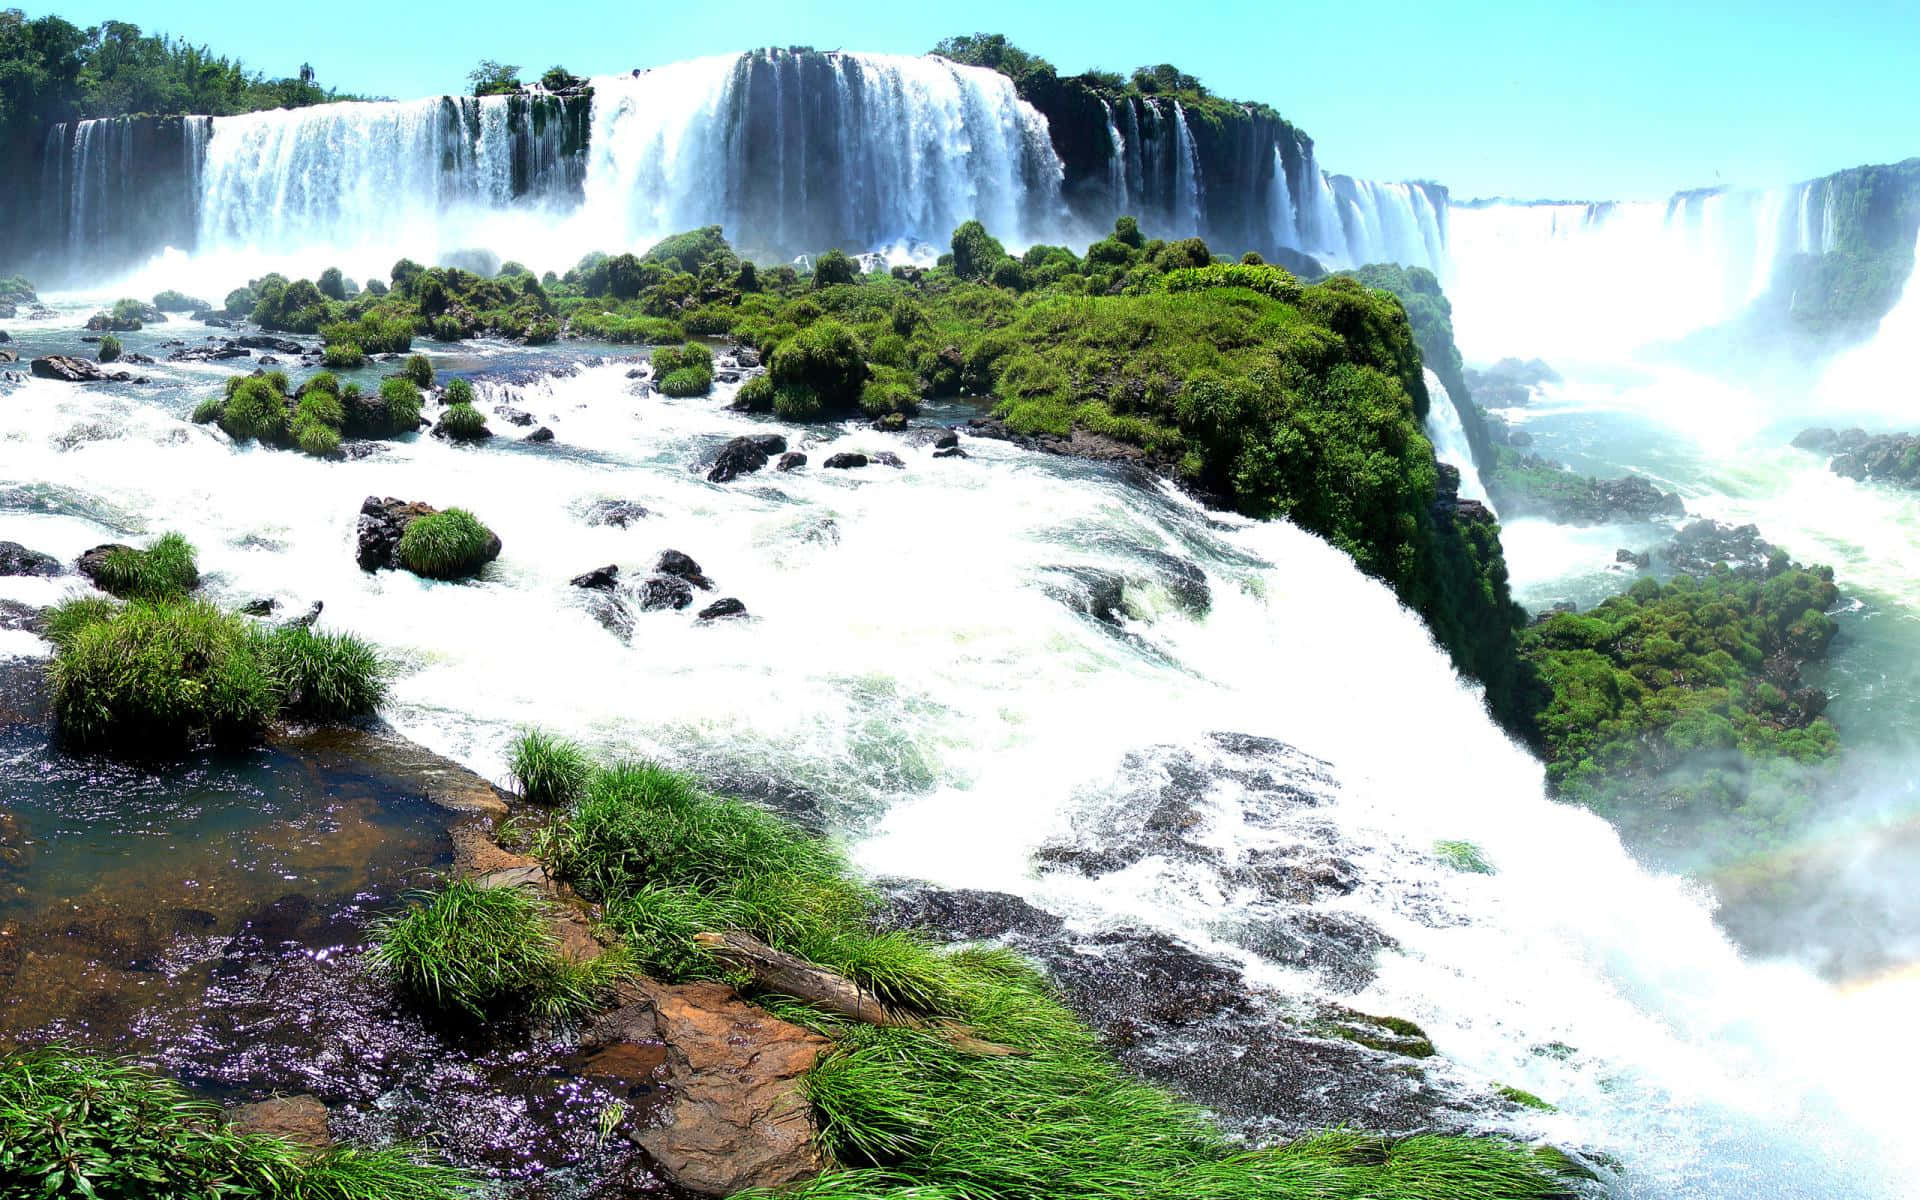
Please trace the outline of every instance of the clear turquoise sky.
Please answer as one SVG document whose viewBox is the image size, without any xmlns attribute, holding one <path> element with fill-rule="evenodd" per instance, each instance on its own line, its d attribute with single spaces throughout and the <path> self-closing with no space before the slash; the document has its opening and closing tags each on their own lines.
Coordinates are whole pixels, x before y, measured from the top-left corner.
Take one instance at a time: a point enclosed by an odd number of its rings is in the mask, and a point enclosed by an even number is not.
<svg viewBox="0 0 1920 1200">
<path fill-rule="evenodd" d="M 1452 5 L 1433 0 L 1307 4 L 1246 2 L 983 0 L 946 4 L 860 0 L 831 4 L 785 2 L 636 4 L 602 0 L 466 0 L 458 5 L 340 0 L 313 6 L 215 0 L 80 0 L 55 6 L 25 5 L 87 25 L 112 17 L 201 42 L 276 76 L 311 61 L 323 82 L 355 92 L 404 98 L 457 89 L 474 61 L 487 56 L 538 72 L 557 63 L 585 75 L 773 44 L 919 54 L 950 32 L 998 31 L 1067 72 L 1172 61 L 1223 95 L 1268 102 L 1315 137 L 1327 168 L 1370 178 L 1436 178 L 1461 195 L 1631 199 L 1717 183 L 1776 183 L 1858 164 L 1920 156 L 1920 0 L 1790 0 L 1564 3 L 1494 0 Z"/>
</svg>

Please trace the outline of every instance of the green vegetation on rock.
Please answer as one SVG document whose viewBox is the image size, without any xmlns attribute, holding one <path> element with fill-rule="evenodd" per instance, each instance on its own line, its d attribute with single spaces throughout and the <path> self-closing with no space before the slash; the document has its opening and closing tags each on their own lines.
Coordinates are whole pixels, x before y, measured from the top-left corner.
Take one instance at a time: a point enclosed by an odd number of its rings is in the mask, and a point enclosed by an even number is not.
<svg viewBox="0 0 1920 1200">
<path fill-rule="evenodd" d="M 1570 1196 L 1566 1159 L 1498 1140 L 1425 1135 L 1399 1140 L 1338 1131 L 1251 1153 L 1237 1145 L 1192 1106 L 1126 1075 L 1034 970 L 1006 950 L 944 947 L 878 924 L 879 902 L 831 846 L 754 807 L 708 795 L 686 777 L 648 764 L 618 763 L 595 771 L 573 803 L 536 832 L 535 849 L 557 873 L 599 904 L 642 968 L 667 980 L 718 979 L 744 985 L 693 936 L 712 931 L 741 932 L 845 976 L 885 1002 L 959 1025 L 971 1037 L 1014 1048 L 1012 1055 L 980 1055 L 939 1029 L 859 1024 L 777 995 L 756 997 L 779 1015 L 832 1037 L 836 1046 L 803 1080 L 829 1170 L 780 1194 L 797 1197 L 965 1196 L 996 1200 L 1044 1196 L 1070 1200 L 1158 1194 L 1238 1200 L 1505 1198 Z"/>
<path fill-rule="evenodd" d="M 515 739 L 509 754 L 509 769 L 522 798 L 532 803 L 548 806 L 569 803 L 577 797 L 591 775 L 593 764 L 583 749 L 576 743 L 535 730 L 528 730 Z"/>
<path fill-rule="evenodd" d="M 460 507 L 420 516 L 409 522 L 394 551 L 395 559 L 405 569 L 427 578 L 447 580 L 463 578 L 477 573 L 493 557 L 494 535 L 470 512 Z"/>
<path fill-rule="evenodd" d="M 1810 785 L 1803 768 L 1831 756 L 1838 746 L 1834 728 L 1823 715 L 1825 695 L 1801 685 L 1800 669 L 1823 658 L 1836 630 L 1828 612 L 1838 600 L 1830 569 L 1792 566 L 1778 556 L 1764 573 L 1736 573 L 1721 566 L 1703 578 L 1680 577 L 1665 585 L 1649 578 L 1587 612 L 1554 614 L 1523 631 L 1519 649 L 1544 689 L 1537 729 L 1555 792 L 1609 816 L 1635 844 L 1672 852 L 1682 845 L 1766 843 L 1794 827 L 1810 799 Z"/>
<path fill-rule="evenodd" d="M 192 591 L 199 583 L 195 548 L 179 533 L 166 533 L 145 550 L 119 546 L 106 554 L 94 574 L 94 582 L 104 591 L 119 598 L 155 601 L 178 598 Z"/>
<path fill-rule="evenodd" d="M 448 1200 L 475 1195 L 475 1182 L 468 1175 L 400 1148 L 370 1150 L 344 1146 L 316 1151 L 273 1137 L 232 1129 L 217 1106 L 193 1097 L 182 1086 L 134 1064 L 57 1046 L 11 1051 L 0 1057 L 0 1194 L 46 1200 L 153 1200 L 160 1196 L 197 1200 Z"/>
</svg>

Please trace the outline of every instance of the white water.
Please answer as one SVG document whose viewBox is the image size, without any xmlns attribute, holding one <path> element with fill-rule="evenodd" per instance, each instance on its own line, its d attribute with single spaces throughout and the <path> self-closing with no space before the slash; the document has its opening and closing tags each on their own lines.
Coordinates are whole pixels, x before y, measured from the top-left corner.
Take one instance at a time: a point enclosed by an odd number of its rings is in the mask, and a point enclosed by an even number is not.
<svg viewBox="0 0 1920 1200">
<path fill-rule="evenodd" d="M 1551 361 L 1619 362 L 1642 348 L 1731 320 L 1768 291 L 1784 254 L 1820 254 L 1832 239 L 1831 214 L 1816 216 L 1827 189 L 1818 181 L 1770 191 L 1677 196 L 1668 201 L 1607 204 L 1516 204 L 1504 202 L 1451 207 L 1444 282 L 1455 308 L 1456 340 L 1469 359 L 1542 356 Z"/>
<path fill-rule="evenodd" d="M 1033 875 L 1030 851 L 1108 790 L 1128 752 L 1169 743 L 1205 756 L 1214 729 L 1276 736 L 1334 764 L 1338 798 L 1315 812 L 1353 849 L 1363 888 L 1341 902 L 1396 938 L 1372 987 L 1345 1003 L 1419 1020 L 1449 1058 L 1441 1078 L 1523 1086 L 1561 1105 L 1558 1115 L 1519 1118 L 1529 1132 L 1620 1156 L 1632 1171 L 1620 1195 L 1778 1199 L 1897 1196 L 1885 1178 L 1912 1148 L 1902 1127 L 1911 1042 L 1850 1023 L 1843 1002 L 1807 975 L 1741 963 L 1690 889 L 1637 868 L 1598 818 L 1544 800 L 1539 766 L 1497 732 L 1415 618 L 1329 546 L 1286 525 L 1224 520 L 1078 464 L 969 440 L 970 460 L 938 461 L 864 428 L 828 430 L 836 449 L 902 449 L 907 469 L 762 475 L 717 488 L 686 469 L 717 436 L 766 427 L 721 410 L 725 400 L 636 400 L 621 364 L 531 388 L 516 403 L 559 432 L 555 448 L 457 448 L 423 438 L 361 463 L 334 463 L 230 444 L 180 417 L 215 382 L 118 394 L 29 381 L 8 395 L 0 476 L 93 498 L 114 529 L 77 516 L 0 510 L 0 535 L 67 557 L 105 538 L 178 527 L 201 547 L 211 591 L 229 600 L 276 594 L 293 610 L 324 598 L 327 624 L 372 636 L 405 664 L 390 715 L 405 732 L 494 774 L 514 728 L 536 723 L 722 776 L 786 780 L 824 796 L 872 869 L 1019 891 L 1088 925 L 1142 920 L 1211 947 L 1245 900 L 1153 860 L 1096 885 Z M 506 553 L 481 582 L 457 586 L 356 570 L 351 557 L 354 512 L 369 493 L 471 506 L 503 536 Z M 754 618 L 700 628 L 687 613 L 641 614 L 630 647 L 595 625 L 565 580 L 609 560 L 635 575 L 665 546 L 690 552 Z M 1149 582 L 1129 589 L 1129 638 L 1069 611 L 1042 591 L 1054 564 L 1152 574 L 1133 546 L 1189 557 L 1206 570 L 1214 607 L 1195 619 Z M 1223 780 L 1210 837 L 1236 849 L 1294 840 L 1300 829 L 1243 827 Z M 1436 837 L 1475 841 L 1499 869 L 1489 878 L 1448 873 L 1428 852 Z M 640 500 L 657 514 L 626 531 L 585 526 L 580 507 L 601 496 Z M 1279 989 L 1313 992 L 1305 980 L 1220 944 Z M 1557 1041 L 1575 1048 L 1564 1060 L 1537 1050 Z"/>
<path fill-rule="evenodd" d="M 1439 377 L 1430 369 L 1425 369 L 1425 380 L 1429 396 L 1429 410 L 1424 424 L 1438 460 L 1453 466 L 1460 472 L 1460 497 L 1492 505 L 1478 472 L 1457 405 Z"/>
<path fill-rule="evenodd" d="M 1913 359 L 1916 346 L 1920 348 L 1920 237 L 1916 239 L 1915 268 L 1894 308 L 1883 317 L 1873 337 L 1838 356 L 1822 377 L 1815 392 L 1823 411 L 1875 418 L 1892 428 L 1911 429 L 1920 414 L 1920 376 L 1916 376 Z"/>
</svg>

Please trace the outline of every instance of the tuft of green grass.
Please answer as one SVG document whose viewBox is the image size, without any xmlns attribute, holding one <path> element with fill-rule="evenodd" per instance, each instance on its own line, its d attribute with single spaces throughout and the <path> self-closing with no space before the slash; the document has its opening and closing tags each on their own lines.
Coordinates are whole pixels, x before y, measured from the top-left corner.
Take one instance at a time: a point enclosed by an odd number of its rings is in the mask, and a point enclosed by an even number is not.
<svg viewBox="0 0 1920 1200">
<path fill-rule="evenodd" d="M 408 379 L 395 378 L 382 381 L 379 395 L 386 414 L 387 431 L 390 436 L 398 436 L 418 430 L 423 400 L 419 388 Z"/>
<path fill-rule="evenodd" d="M 475 391 L 470 381 L 464 378 L 454 378 L 445 385 L 442 398 L 446 405 L 471 404 L 475 401 Z"/>
<path fill-rule="evenodd" d="M 103 590 L 123 599 L 159 600 L 183 596 L 199 585 L 195 548 L 179 533 L 167 533 L 146 550 L 124 548 L 109 552 L 101 566 L 96 582 Z"/>
<path fill-rule="evenodd" d="M 1451 868 L 1464 873 L 1495 874 L 1493 867 L 1476 844 L 1466 841 L 1442 839 L 1434 843 L 1434 853 Z"/>
<path fill-rule="evenodd" d="M 569 803 L 579 795 L 593 771 L 593 766 L 585 751 L 576 742 L 528 729 L 514 741 L 510 754 L 510 771 L 523 799 L 533 803 L 551 806 Z"/>
<path fill-rule="evenodd" d="M 207 424 L 220 421 L 225 405 L 225 396 L 206 397 L 198 403 L 191 414 L 191 421 L 196 424 Z"/>
<path fill-rule="evenodd" d="M 480 1020 L 512 1012 L 527 1012 L 542 1020 L 559 1021 L 580 1017 L 603 1003 L 613 984 L 631 971 L 631 960 L 623 950 L 610 950 L 584 964 L 567 963 L 558 953 L 558 942 L 548 926 L 549 905 L 518 887 L 482 887 L 470 880 L 456 880 L 435 891 L 418 892 L 406 912 L 382 917 L 374 925 L 373 967 L 410 996 L 439 1010 Z"/>
<path fill-rule="evenodd" d="M 131 1063 L 57 1046 L 12 1052 L 0 1057 L 0 1195 L 59 1200 L 156 1200 L 160 1197 L 224 1200 L 450 1200 L 476 1195 L 476 1183 L 468 1174 L 399 1147 L 376 1149 L 341 1147 L 313 1152 L 278 1138 L 231 1129 L 217 1106 L 192 1097 L 181 1085 Z"/>
<path fill-rule="evenodd" d="M 436 579 L 458 579 L 475 574 L 489 559 L 491 534 L 470 511 L 458 508 L 449 509 L 417 518 L 408 525 L 395 550 L 396 559 L 406 569 L 424 577 Z"/>
<path fill-rule="evenodd" d="M 1557 1112 L 1557 1106 L 1528 1091 L 1500 1083 L 1493 1088 L 1496 1094 L 1514 1104 L 1541 1112 Z"/>
<path fill-rule="evenodd" d="M 103 364 L 117 361 L 122 356 L 123 346 L 119 339 L 111 334 L 102 336 L 98 346 L 97 360 Z"/>
<path fill-rule="evenodd" d="M 659 377 L 658 388 L 663 395 L 679 398 L 694 397 L 708 394 L 712 386 L 712 376 L 710 371 L 691 366 L 675 369 Z"/>
<path fill-rule="evenodd" d="M 401 376 L 411 382 L 419 389 L 426 389 L 432 387 L 434 376 L 434 370 L 428 358 L 424 354 L 414 353 L 406 359 L 401 371 Z"/>
<path fill-rule="evenodd" d="M 277 373 L 241 377 L 230 388 L 218 420 L 222 428 L 236 441 L 256 440 L 268 445 L 282 445 L 288 440 L 289 430 L 285 376 Z"/>
<path fill-rule="evenodd" d="M 386 700 L 389 665 L 368 642 L 348 634 L 321 632 L 297 626 L 279 628 L 267 637 L 265 652 L 280 693 L 280 711 L 287 716 L 322 722 L 337 722 L 370 715 Z"/>
<path fill-rule="evenodd" d="M 314 721 L 338 721 L 372 713 L 384 698 L 388 667 L 372 648 L 357 638 L 302 629 L 264 630 L 245 618 L 196 599 L 136 600 L 123 605 L 88 596 L 57 606 L 49 615 L 45 630 L 56 651 L 50 669 L 53 714 L 62 740 L 77 748 L 140 753 L 176 752 L 204 740 L 240 744 L 252 740 L 268 722 L 283 714 Z"/>
<path fill-rule="evenodd" d="M 489 433 L 485 416 L 470 403 L 455 403 L 448 406 L 441 415 L 438 428 L 452 439 L 461 441 L 477 439 Z"/>
<path fill-rule="evenodd" d="M 1005 949 L 941 949 L 911 934 L 876 931 L 876 899 L 832 846 L 757 808 L 708 795 L 688 778 L 650 763 L 618 763 L 596 770 L 569 809 L 535 834 L 535 852 L 603 909 L 644 970 L 669 979 L 730 977 L 692 938 L 697 932 L 738 930 L 849 977 L 888 1002 L 958 1023 L 980 1038 L 1017 1049 L 1012 1057 L 970 1054 L 936 1029 L 873 1026 L 844 1021 L 787 998 L 761 997 L 776 1014 L 828 1034 L 837 1045 L 804 1079 L 820 1147 L 834 1168 L 779 1195 L 816 1200 L 889 1197 L 952 1200 L 1109 1200 L 1147 1196 L 1234 1200 L 1540 1200 L 1570 1197 L 1566 1162 L 1502 1140 L 1425 1136 L 1397 1140 L 1336 1131 L 1265 1151 L 1241 1150 L 1193 1106 L 1126 1075 L 1034 969 Z"/>
</svg>

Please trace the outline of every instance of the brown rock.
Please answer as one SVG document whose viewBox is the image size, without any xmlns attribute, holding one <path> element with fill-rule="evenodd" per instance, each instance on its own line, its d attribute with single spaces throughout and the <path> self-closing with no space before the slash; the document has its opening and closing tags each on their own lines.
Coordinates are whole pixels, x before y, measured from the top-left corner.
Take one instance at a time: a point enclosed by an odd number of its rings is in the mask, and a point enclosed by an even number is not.
<svg viewBox="0 0 1920 1200">
<path fill-rule="evenodd" d="M 665 1076 L 670 1097 L 668 1110 L 648 1126 L 626 1132 L 680 1188 L 722 1197 L 747 1188 L 781 1188 L 819 1174 L 825 1167 L 813 1144 L 810 1110 L 798 1081 L 832 1045 L 828 1041 L 740 999 L 729 986 L 710 983 L 672 985 L 643 980 L 622 985 L 617 994 L 622 1006 L 598 1020 L 588 1036 L 590 1072 L 615 1077 L 614 1063 L 650 1064 L 652 1044 L 665 1043 L 662 1065 L 634 1083 L 652 1083 Z"/>
<path fill-rule="evenodd" d="M 238 1107 L 230 1115 L 230 1125 L 244 1132 L 273 1136 L 315 1150 L 327 1149 L 335 1144 L 328 1130 L 328 1111 L 325 1105 L 309 1094 L 275 1098 Z"/>
</svg>

